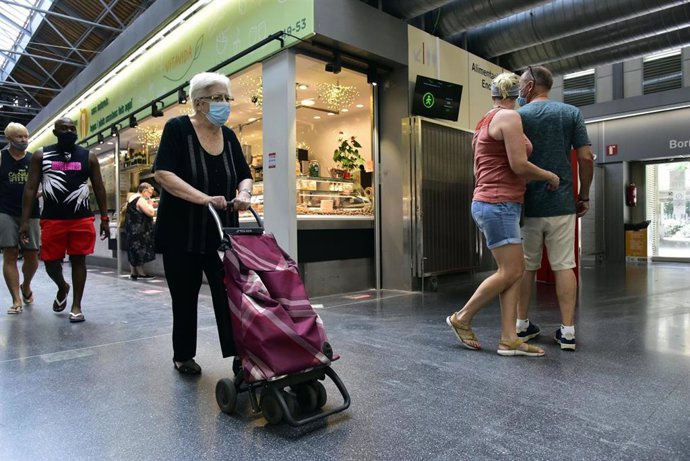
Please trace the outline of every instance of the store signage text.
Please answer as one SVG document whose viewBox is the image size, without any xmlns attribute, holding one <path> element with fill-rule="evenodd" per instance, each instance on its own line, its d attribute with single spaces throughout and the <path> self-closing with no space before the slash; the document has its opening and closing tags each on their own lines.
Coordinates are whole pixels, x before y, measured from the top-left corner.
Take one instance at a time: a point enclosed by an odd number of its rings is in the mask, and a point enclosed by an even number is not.
<svg viewBox="0 0 690 461">
<path fill-rule="evenodd" d="M 203 33 L 197 40 L 192 50 L 191 44 L 176 53 L 166 61 L 164 66 L 167 74 L 168 74 L 177 67 L 186 63 L 188 63 L 187 67 L 177 76 L 164 75 L 165 79 L 175 82 L 182 80 L 186 77 L 193 64 L 200 56 L 203 49 L 204 37 Z"/>
<path fill-rule="evenodd" d="M 126 103 L 122 104 L 102 117 L 96 120 L 91 124 L 89 125 L 89 129 L 92 133 L 105 126 L 110 122 L 130 112 L 133 107 L 133 99 L 132 98 Z M 91 109 L 91 115 L 101 112 L 108 107 L 109 103 L 108 97 L 96 103 L 96 106 Z"/>
<path fill-rule="evenodd" d="M 674 149 L 679 149 L 690 148 L 690 139 L 686 140 L 678 140 L 673 139 L 669 140 L 669 149 L 673 150 Z"/>
<path fill-rule="evenodd" d="M 482 68 L 482 67 L 475 63 L 472 63 L 472 71 L 481 75 L 486 78 L 482 78 L 482 88 L 487 89 L 491 89 L 491 81 L 498 75 L 490 70 Z"/>
</svg>

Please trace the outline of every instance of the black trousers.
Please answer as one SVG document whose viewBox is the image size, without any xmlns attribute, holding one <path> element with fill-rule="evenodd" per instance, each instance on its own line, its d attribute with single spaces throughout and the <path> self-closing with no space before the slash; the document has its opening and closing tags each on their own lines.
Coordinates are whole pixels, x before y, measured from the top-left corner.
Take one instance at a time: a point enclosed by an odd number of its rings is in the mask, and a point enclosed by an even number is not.
<svg viewBox="0 0 690 461">
<path fill-rule="evenodd" d="M 182 251 L 167 251 L 163 252 L 163 262 L 166 280 L 169 288 L 172 300 L 173 322 L 172 340 L 174 353 L 173 360 L 182 362 L 194 358 L 196 354 L 198 297 L 202 281 L 202 273 L 206 275 L 210 289 L 223 357 L 237 355 L 233 339 L 230 315 L 226 291 L 223 281 L 224 275 L 223 265 L 216 251 L 209 254 L 193 254 Z"/>
</svg>

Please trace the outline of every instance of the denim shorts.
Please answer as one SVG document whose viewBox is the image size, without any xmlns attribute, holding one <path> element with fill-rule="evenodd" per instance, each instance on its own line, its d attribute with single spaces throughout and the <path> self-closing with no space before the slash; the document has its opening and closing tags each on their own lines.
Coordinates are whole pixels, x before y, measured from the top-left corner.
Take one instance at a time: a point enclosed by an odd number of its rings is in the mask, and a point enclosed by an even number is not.
<svg viewBox="0 0 690 461">
<path fill-rule="evenodd" d="M 522 244 L 520 225 L 521 204 L 513 202 L 490 203 L 477 201 L 473 201 L 471 209 L 474 221 L 485 236 L 487 247 L 491 249 L 510 244 Z"/>
</svg>

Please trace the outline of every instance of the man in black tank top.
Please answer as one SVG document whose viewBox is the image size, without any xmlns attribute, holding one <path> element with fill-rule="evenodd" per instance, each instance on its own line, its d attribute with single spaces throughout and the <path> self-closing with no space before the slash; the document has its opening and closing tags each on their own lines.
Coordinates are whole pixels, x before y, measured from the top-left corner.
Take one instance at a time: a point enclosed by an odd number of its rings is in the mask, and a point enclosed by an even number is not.
<svg viewBox="0 0 690 461">
<path fill-rule="evenodd" d="M 28 180 L 24 190 L 20 237 L 27 240 L 28 224 L 39 183 L 42 185 L 44 205 L 41 215 L 41 256 L 48 274 L 59 288 L 52 306 L 55 312 L 61 312 L 67 307 L 67 297 L 71 287 L 63 278 L 62 263 L 65 254 L 69 254 L 72 270 L 73 297 L 69 317 L 70 322 L 81 322 L 85 320 L 81 304 L 87 274 L 85 256 L 94 252 L 95 240 L 94 216 L 89 205 L 89 191 L 87 180 L 91 181 L 100 212 L 100 235 L 103 240 L 109 235 L 109 219 L 106 201 L 106 196 L 97 156 L 76 144 L 77 137 L 75 123 L 67 117 L 56 120 L 53 132 L 57 138 L 58 143 L 35 151 L 31 160 Z"/>
</svg>

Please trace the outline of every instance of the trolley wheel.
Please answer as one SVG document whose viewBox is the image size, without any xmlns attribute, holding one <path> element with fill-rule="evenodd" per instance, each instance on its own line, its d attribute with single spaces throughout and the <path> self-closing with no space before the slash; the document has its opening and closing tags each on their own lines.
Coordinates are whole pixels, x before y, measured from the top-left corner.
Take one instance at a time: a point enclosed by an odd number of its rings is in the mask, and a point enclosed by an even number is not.
<svg viewBox="0 0 690 461">
<path fill-rule="evenodd" d="M 294 415 L 298 406 L 298 404 L 296 396 L 292 393 L 282 390 L 281 392 L 286 403 L 288 410 L 289 411 L 291 415 Z"/>
<path fill-rule="evenodd" d="M 293 388 L 296 398 L 297 404 L 302 412 L 306 413 L 314 411 L 317 407 L 317 399 L 318 399 L 316 390 L 308 384 L 304 384 L 302 385 L 296 386 Z"/>
<path fill-rule="evenodd" d="M 320 409 L 326 404 L 327 398 L 327 393 L 325 387 L 318 381 L 314 381 L 308 384 L 314 390 L 316 397 L 316 409 Z"/>
<path fill-rule="evenodd" d="M 276 398 L 272 393 L 265 389 L 262 393 L 261 402 L 262 414 L 269 424 L 277 425 L 282 421 L 283 417 L 283 411 L 280 406 Z"/>
<path fill-rule="evenodd" d="M 233 380 L 226 378 L 218 380 L 215 391 L 216 399 L 221 411 L 227 414 L 232 414 L 235 408 L 237 400 L 237 392 Z"/>
</svg>

